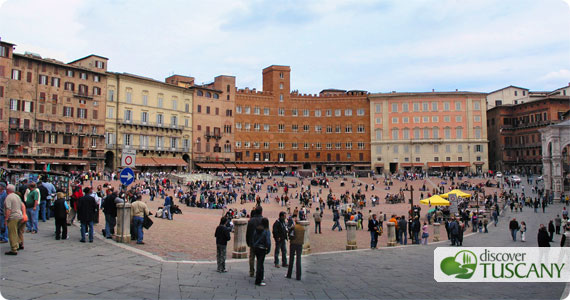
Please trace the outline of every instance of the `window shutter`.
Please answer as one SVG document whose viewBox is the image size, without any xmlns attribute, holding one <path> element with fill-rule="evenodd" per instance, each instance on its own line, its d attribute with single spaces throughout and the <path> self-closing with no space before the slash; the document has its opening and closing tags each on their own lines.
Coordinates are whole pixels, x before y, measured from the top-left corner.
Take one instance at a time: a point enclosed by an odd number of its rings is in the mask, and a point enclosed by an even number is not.
<svg viewBox="0 0 570 300">
<path fill-rule="evenodd" d="M 88 109 L 85 109 L 84 118 L 88 118 Z"/>
<path fill-rule="evenodd" d="M 98 119 L 98 111 L 97 110 L 93 110 L 93 119 Z"/>
<path fill-rule="evenodd" d="M 74 111 L 72 107 L 71 109 L 71 117 L 73 117 L 74 113 Z"/>
<path fill-rule="evenodd" d="M 33 102 L 30 102 L 30 112 L 33 112 L 34 104 Z"/>
<path fill-rule="evenodd" d="M 43 114 L 44 112 L 44 105 L 40 104 L 39 107 L 39 112 Z"/>
<path fill-rule="evenodd" d="M 20 111 L 21 107 L 21 100 L 17 100 L 17 111 Z"/>
<path fill-rule="evenodd" d="M 32 80 L 32 74 L 33 73 L 29 72 L 27 74 L 27 82 L 30 82 L 31 84 Z"/>
<path fill-rule="evenodd" d="M 0 66 L 0 77 L 4 77 L 4 73 L 5 67 L 4 66 Z"/>
</svg>

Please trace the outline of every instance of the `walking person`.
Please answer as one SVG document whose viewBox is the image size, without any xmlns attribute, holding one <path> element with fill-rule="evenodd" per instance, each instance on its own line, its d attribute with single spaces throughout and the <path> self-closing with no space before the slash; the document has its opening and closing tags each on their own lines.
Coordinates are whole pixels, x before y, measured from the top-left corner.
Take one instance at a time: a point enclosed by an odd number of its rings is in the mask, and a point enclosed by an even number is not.
<svg viewBox="0 0 570 300">
<path fill-rule="evenodd" d="M 231 230 L 227 225 L 227 219 L 224 217 L 222 217 L 219 225 L 216 229 L 215 233 L 217 253 L 216 252 L 217 262 L 217 272 L 223 273 L 227 272 L 225 265 L 226 258 L 227 254 L 226 253 L 227 243 L 231 238 L 230 234 Z"/>
<path fill-rule="evenodd" d="M 56 200 L 53 204 L 53 209 L 55 221 L 55 239 L 58 240 L 62 239 L 65 240 L 68 238 L 67 225 L 67 215 L 69 211 L 70 207 L 66 201 L 64 193 L 61 192 L 57 194 Z"/>
<path fill-rule="evenodd" d="M 250 249 L 249 253 L 249 257 L 250 277 L 255 277 L 255 255 L 253 245 L 253 234 L 257 227 L 257 226 L 261 224 L 262 216 L 262 207 L 258 206 L 252 210 L 250 219 L 248 222 L 246 232 L 246 243 Z"/>
<path fill-rule="evenodd" d="M 319 211 L 319 206 L 318 208 L 317 206 L 316 211 L 313 215 L 314 220 L 315 224 L 315 234 L 317 234 L 317 227 L 318 229 L 318 233 L 321 234 L 322 234 L 321 229 L 321 223 L 323 214 L 322 211 Z"/>
<path fill-rule="evenodd" d="M 523 221 L 522 221 L 520 226 L 521 238 L 521 242 L 526 242 L 526 231 L 527 231 L 526 227 L 526 223 Z"/>
<path fill-rule="evenodd" d="M 165 201 L 163 205 L 164 206 L 162 212 L 162 219 L 165 219 L 165 215 L 167 215 L 168 219 L 172 221 L 172 217 L 171 208 L 173 204 L 173 198 L 169 195 L 167 195 L 165 199 Z"/>
<path fill-rule="evenodd" d="M 11 251 L 5 252 L 6 255 L 18 255 L 18 250 L 23 249 L 23 241 L 21 232 L 21 228 L 25 225 L 26 209 L 19 196 L 15 192 L 16 187 L 10 183 L 6 188 L 7 195 L 5 201 L 4 211 L 5 215 L 4 220 L 6 221 Z"/>
<path fill-rule="evenodd" d="M 560 231 L 562 222 L 562 220 L 558 214 L 554 220 L 555 228 L 555 230 L 557 235 L 560 235 Z"/>
<path fill-rule="evenodd" d="M 7 243 L 8 241 L 8 232 L 7 227 L 5 209 L 4 211 L 5 205 L 5 200 L 7 196 L 6 188 L 6 184 L 4 182 L 0 182 L 0 243 Z"/>
<path fill-rule="evenodd" d="M 113 189 L 114 188 L 110 188 L 105 191 L 107 195 L 103 201 L 103 211 L 105 218 L 105 222 L 104 235 L 107 239 L 111 239 L 115 233 L 114 229 L 116 224 L 117 210 L 116 204 L 117 194 Z"/>
<path fill-rule="evenodd" d="M 377 247 L 379 232 L 379 223 L 377 219 L 377 215 L 373 214 L 371 219 L 369 220 L 368 225 L 368 231 L 370 232 L 371 238 L 371 249 L 376 249 Z"/>
<path fill-rule="evenodd" d="M 294 216 L 295 226 L 291 228 L 290 241 L 290 248 L 289 265 L 287 273 L 286 278 L 290 279 L 292 274 L 293 264 L 295 261 L 296 275 L 296 280 L 301 280 L 301 259 L 302 251 L 304 240 L 304 229 L 302 225 L 298 223 L 296 216 Z"/>
<path fill-rule="evenodd" d="M 544 225 L 545 224 L 540 224 L 540 226 L 537 237 L 538 245 L 538 247 L 550 247 L 550 238 L 546 228 Z"/>
<path fill-rule="evenodd" d="M 286 219 L 286 214 L 283 210 L 279 215 L 279 217 L 273 225 L 273 236 L 275 241 L 274 264 L 276 268 L 280 268 L 279 261 L 279 252 L 281 252 L 282 260 L 282 266 L 287 268 L 287 256 L 286 244 L 288 237 L 288 231 L 287 227 L 285 223 Z"/>
<path fill-rule="evenodd" d="M 81 238 L 80 242 L 85 243 L 86 241 L 85 239 L 86 231 L 89 230 L 89 242 L 92 243 L 94 238 L 93 226 L 94 222 L 95 214 L 97 210 L 97 204 L 95 198 L 91 194 L 91 188 L 86 186 L 83 190 L 84 196 L 80 198 L 78 202 L 77 215 L 80 222 L 81 228 Z"/>
<path fill-rule="evenodd" d="M 517 232 L 519 229 L 519 224 L 516 220 L 516 218 L 514 218 L 510 221 L 509 225 L 509 229 L 510 229 L 513 241 L 516 241 L 516 236 Z"/>
<path fill-rule="evenodd" d="M 333 212 L 333 220 L 334 224 L 332 228 L 332 232 L 333 230 L 334 232 L 335 228 L 339 228 L 339 231 L 342 231 L 342 228 L 339 222 L 340 217 L 339 213 L 337 209 L 334 209 Z"/>
<path fill-rule="evenodd" d="M 26 232 L 37 233 L 38 229 L 38 217 L 40 198 L 40 193 L 37 188 L 35 183 L 32 182 L 28 184 L 28 188 L 25 193 L 24 197 L 26 205 L 26 212 L 28 216 L 28 220 Z"/>
<path fill-rule="evenodd" d="M 422 244 L 424 245 L 428 245 L 428 239 L 429 235 L 428 230 L 428 226 L 426 222 L 425 221 L 422 227 Z"/>
<path fill-rule="evenodd" d="M 267 284 L 263 281 L 264 277 L 264 262 L 266 254 L 270 253 L 271 247 L 271 239 L 269 229 L 269 222 L 267 218 L 262 218 L 260 223 L 255 229 L 253 236 L 253 243 L 252 243 L 257 261 L 256 274 L 255 284 L 259 286 L 264 286 Z"/>
<path fill-rule="evenodd" d="M 550 240 L 550 242 L 554 242 L 553 241 L 555 230 L 555 228 L 553 220 L 550 220 L 548 225 L 548 229 Z"/>
</svg>

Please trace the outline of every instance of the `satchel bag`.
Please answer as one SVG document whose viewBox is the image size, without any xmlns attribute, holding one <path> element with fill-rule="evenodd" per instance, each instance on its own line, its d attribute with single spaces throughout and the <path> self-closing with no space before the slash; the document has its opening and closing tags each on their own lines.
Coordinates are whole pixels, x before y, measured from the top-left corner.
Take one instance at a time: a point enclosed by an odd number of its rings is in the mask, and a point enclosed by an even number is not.
<svg viewBox="0 0 570 300">
<path fill-rule="evenodd" d="M 146 213 L 144 214 L 143 227 L 148 230 L 153 224 L 153 222 L 147 214 Z"/>
</svg>

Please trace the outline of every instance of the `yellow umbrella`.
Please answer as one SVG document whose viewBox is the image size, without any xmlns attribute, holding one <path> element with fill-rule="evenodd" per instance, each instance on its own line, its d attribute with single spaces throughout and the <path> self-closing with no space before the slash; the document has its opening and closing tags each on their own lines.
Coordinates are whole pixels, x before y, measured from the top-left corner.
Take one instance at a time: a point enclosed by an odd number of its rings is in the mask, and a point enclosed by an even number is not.
<svg viewBox="0 0 570 300">
<path fill-rule="evenodd" d="M 454 194 L 460 197 L 466 198 L 471 197 L 471 194 L 466 193 L 458 189 L 455 189 L 447 193 L 439 195 L 440 196 L 443 198 L 448 198 L 450 194 Z"/>
<path fill-rule="evenodd" d="M 438 195 L 435 195 L 431 197 L 426 199 L 420 200 L 420 202 L 421 204 L 439 206 L 449 206 L 450 204 L 450 202 L 444 199 Z"/>
</svg>

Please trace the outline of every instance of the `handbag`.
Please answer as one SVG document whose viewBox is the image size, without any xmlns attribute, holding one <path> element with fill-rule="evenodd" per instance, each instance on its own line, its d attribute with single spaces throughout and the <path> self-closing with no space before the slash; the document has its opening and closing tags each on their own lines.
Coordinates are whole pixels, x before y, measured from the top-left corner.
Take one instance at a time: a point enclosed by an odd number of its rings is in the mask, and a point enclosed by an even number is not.
<svg viewBox="0 0 570 300">
<path fill-rule="evenodd" d="M 153 224 L 153 222 L 147 214 L 146 213 L 144 214 L 143 227 L 148 230 Z"/>
</svg>

